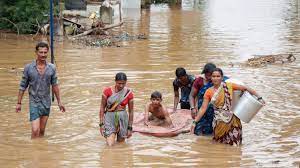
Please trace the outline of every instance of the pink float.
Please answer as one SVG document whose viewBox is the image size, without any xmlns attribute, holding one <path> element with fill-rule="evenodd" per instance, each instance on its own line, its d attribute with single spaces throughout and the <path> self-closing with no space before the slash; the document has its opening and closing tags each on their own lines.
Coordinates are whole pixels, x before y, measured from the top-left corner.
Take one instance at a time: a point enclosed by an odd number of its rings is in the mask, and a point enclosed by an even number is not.
<svg viewBox="0 0 300 168">
<path fill-rule="evenodd" d="M 191 112 L 190 110 L 182 109 L 178 109 L 174 114 L 172 109 L 170 108 L 167 109 L 170 114 L 171 119 L 173 123 L 174 127 L 172 128 L 160 126 L 155 126 L 155 123 L 150 122 L 148 126 L 144 125 L 144 113 L 135 113 L 133 127 L 133 132 L 137 132 L 142 134 L 154 136 L 159 137 L 172 137 L 182 133 L 186 133 L 190 131 L 191 123 L 192 123 Z"/>
</svg>

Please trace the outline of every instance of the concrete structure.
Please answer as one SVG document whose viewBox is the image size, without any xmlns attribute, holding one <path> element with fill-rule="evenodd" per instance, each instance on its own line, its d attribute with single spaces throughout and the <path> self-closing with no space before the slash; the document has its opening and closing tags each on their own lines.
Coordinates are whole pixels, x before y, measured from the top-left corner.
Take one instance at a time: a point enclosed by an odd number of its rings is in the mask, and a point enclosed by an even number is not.
<svg viewBox="0 0 300 168">
<path fill-rule="evenodd" d="M 84 17 L 88 17 L 93 13 L 95 12 L 97 17 L 99 18 L 100 17 L 103 22 L 107 24 L 114 24 L 122 21 L 121 20 L 120 14 L 122 16 L 133 18 L 137 19 L 140 18 L 140 9 L 143 2 L 141 1 L 145 1 L 147 3 L 151 2 L 151 0 L 120 0 L 121 4 L 121 10 L 120 8 L 120 4 L 115 2 L 108 7 L 102 6 L 101 7 L 100 2 L 96 2 L 88 3 L 86 6 L 86 10 L 64 10 L 63 13 L 64 15 L 68 15 L 76 16 L 76 15 Z M 124 11 L 124 15 L 123 16 L 123 11 Z"/>
<path fill-rule="evenodd" d="M 120 15 L 120 4 L 114 4 L 116 5 L 112 5 L 109 7 L 101 6 L 100 9 L 100 17 L 103 22 L 104 23 L 108 24 L 112 24 L 116 23 L 121 22 Z M 121 11 L 122 13 L 122 10 Z"/>
<path fill-rule="evenodd" d="M 121 0 L 122 8 L 130 9 L 134 9 L 132 8 L 136 9 L 140 9 L 141 7 L 141 1 L 143 0 Z"/>
</svg>

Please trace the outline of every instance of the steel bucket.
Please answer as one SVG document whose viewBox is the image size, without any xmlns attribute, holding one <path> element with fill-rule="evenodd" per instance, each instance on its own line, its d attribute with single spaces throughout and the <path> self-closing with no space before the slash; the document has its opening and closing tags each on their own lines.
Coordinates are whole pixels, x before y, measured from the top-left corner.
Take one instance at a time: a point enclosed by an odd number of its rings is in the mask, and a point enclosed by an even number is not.
<svg viewBox="0 0 300 168">
<path fill-rule="evenodd" d="M 241 96 L 242 96 L 243 92 L 239 90 L 235 90 L 233 91 L 232 102 L 232 109 L 235 109 L 236 106 Z M 241 81 L 237 79 L 231 78 L 227 79 L 226 82 L 228 82 L 244 86 L 245 84 Z"/>
<path fill-rule="evenodd" d="M 234 110 L 241 97 L 243 93 L 243 92 L 239 90 L 235 90 L 233 91 L 232 102 L 232 109 Z"/>
<path fill-rule="evenodd" d="M 251 120 L 263 106 L 263 104 L 259 101 L 258 101 L 256 97 L 250 94 L 249 92 L 245 91 L 241 98 L 240 98 L 238 102 L 233 110 L 233 112 L 238 118 L 247 123 L 249 123 Z"/>
</svg>

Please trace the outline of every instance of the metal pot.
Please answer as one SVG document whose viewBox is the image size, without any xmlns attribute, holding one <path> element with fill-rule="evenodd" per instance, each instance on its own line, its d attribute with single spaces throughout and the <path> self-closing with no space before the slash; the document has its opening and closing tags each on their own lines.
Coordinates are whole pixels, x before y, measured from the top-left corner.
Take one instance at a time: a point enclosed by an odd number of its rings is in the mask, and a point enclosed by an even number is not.
<svg viewBox="0 0 300 168">
<path fill-rule="evenodd" d="M 240 98 L 238 102 L 233 110 L 233 112 L 238 118 L 247 123 L 249 123 L 251 120 L 263 106 L 263 104 L 259 101 L 258 101 L 256 97 L 250 94 L 249 92 L 245 91 L 241 98 Z"/>
<path fill-rule="evenodd" d="M 243 94 L 243 92 L 239 90 L 235 90 L 233 91 L 232 102 L 232 109 L 234 110 L 241 97 Z"/>
</svg>

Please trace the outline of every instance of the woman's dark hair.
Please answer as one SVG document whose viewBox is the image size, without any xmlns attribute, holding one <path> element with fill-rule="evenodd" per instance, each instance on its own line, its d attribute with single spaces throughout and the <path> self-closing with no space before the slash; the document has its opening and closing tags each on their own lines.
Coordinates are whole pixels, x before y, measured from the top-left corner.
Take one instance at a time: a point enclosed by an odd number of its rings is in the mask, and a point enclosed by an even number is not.
<svg viewBox="0 0 300 168">
<path fill-rule="evenodd" d="M 162 94 L 158 91 L 154 91 L 151 95 L 151 99 L 155 98 L 159 98 L 162 99 Z"/>
<path fill-rule="evenodd" d="M 127 77 L 125 73 L 121 72 L 117 73 L 115 77 L 115 81 L 127 81 Z"/>
<path fill-rule="evenodd" d="M 49 50 L 49 46 L 47 42 L 41 41 L 37 43 L 35 48 L 37 52 L 39 48 L 43 48 L 46 47 L 47 49 L 48 50 Z"/>
<path fill-rule="evenodd" d="M 180 67 L 177 68 L 175 73 L 177 78 L 182 77 L 180 76 L 185 76 L 186 74 L 186 70 L 184 68 Z"/>
<path fill-rule="evenodd" d="M 207 63 L 204 67 L 202 72 L 201 73 L 203 74 L 208 73 L 212 73 L 212 72 L 216 67 L 216 65 L 212 63 Z"/>
<path fill-rule="evenodd" d="M 223 73 L 222 69 L 218 68 L 214 68 L 212 72 L 212 73 L 216 71 L 218 71 L 221 75 L 223 78 Z"/>
</svg>

